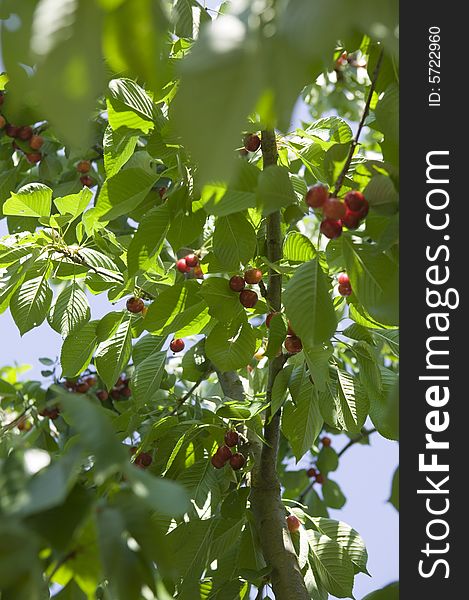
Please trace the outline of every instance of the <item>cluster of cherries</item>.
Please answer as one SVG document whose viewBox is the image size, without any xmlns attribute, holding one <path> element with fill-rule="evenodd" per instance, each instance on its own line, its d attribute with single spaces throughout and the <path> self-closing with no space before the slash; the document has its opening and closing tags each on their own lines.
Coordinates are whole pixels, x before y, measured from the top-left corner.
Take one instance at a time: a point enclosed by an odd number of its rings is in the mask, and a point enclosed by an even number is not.
<svg viewBox="0 0 469 600">
<path fill-rule="evenodd" d="M 339 282 L 338 290 L 340 295 L 343 296 L 350 296 L 352 293 L 352 288 L 350 280 L 347 274 L 345 273 L 341 273 L 338 277 L 338 284 Z"/>
<path fill-rule="evenodd" d="M 81 174 L 80 178 L 80 182 L 81 182 L 83 186 L 89 187 L 93 187 L 96 183 L 94 179 L 88 174 L 91 169 L 91 162 L 88 160 L 81 160 L 77 163 L 76 168 L 77 172 Z"/>
<path fill-rule="evenodd" d="M 42 409 L 39 413 L 40 416 L 46 417 L 52 420 L 54 420 L 58 418 L 60 413 L 60 408 L 57 406 L 53 407 L 46 407 Z"/>
<path fill-rule="evenodd" d="M 153 459 L 150 453 L 146 452 L 140 452 L 135 458 L 133 462 L 134 465 L 142 469 L 148 468 L 152 463 Z M 133 445 L 130 449 L 131 456 L 134 456 L 137 452 L 138 448 Z"/>
<path fill-rule="evenodd" d="M 211 463 L 216 469 L 222 469 L 228 461 L 233 470 L 239 470 L 246 464 L 246 458 L 242 453 L 238 452 L 233 453 L 231 449 L 239 443 L 240 437 L 238 433 L 234 430 L 231 430 L 226 433 L 224 438 L 225 444 L 219 447 L 211 459 Z"/>
<path fill-rule="evenodd" d="M 34 133 L 33 127 L 27 126 L 16 126 L 7 122 L 4 116 L 0 114 L 0 130 L 4 130 L 7 136 L 13 138 L 13 147 L 17 150 L 21 150 L 24 154 L 26 158 L 32 165 L 40 162 L 42 158 L 42 154 L 39 151 L 43 145 L 44 141 L 43 137 Z M 15 140 L 22 142 L 27 142 L 28 146 L 27 150 L 20 147 Z M 0 95 L 0 106 L 4 104 L 5 96 L 3 91 Z"/>
<path fill-rule="evenodd" d="M 353 230 L 358 228 L 362 220 L 367 216 L 369 209 L 369 204 L 361 192 L 353 190 L 348 192 L 345 196 L 343 202 L 338 198 L 330 195 L 327 187 L 319 182 L 309 188 L 305 196 L 305 201 L 308 206 L 314 209 L 321 209 L 323 213 L 323 219 L 320 226 L 321 233 L 330 239 L 338 238 L 342 233 L 343 226 Z"/>
<path fill-rule="evenodd" d="M 289 353 L 294 354 L 299 353 L 303 348 L 301 340 L 292 329 L 290 322 L 288 322 L 287 336 L 284 343 L 285 348 Z M 281 314 L 277 312 L 272 312 L 267 315 L 265 323 L 267 328 L 270 328 L 270 324 L 272 319 L 274 315 Z"/>
<path fill-rule="evenodd" d="M 238 275 L 232 276 L 229 281 L 229 286 L 231 290 L 239 293 L 239 299 L 241 304 L 246 308 L 252 308 L 258 303 L 258 295 L 253 289 L 245 289 L 246 284 L 253 285 L 259 284 L 262 279 L 262 271 L 256 268 L 252 268 L 245 271 L 244 276 Z"/>
<path fill-rule="evenodd" d="M 310 478 L 314 478 L 315 482 L 322 485 L 325 481 L 325 476 L 321 473 L 314 467 L 310 467 L 306 472 L 306 475 Z M 321 439 L 321 444 L 325 447 L 330 447 L 332 443 L 332 439 L 326 436 Z"/>
<path fill-rule="evenodd" d="M 130 398 L 132 394 L 130 387 L 130 380 L 122 375 L 108 393 L 105 389 L 97 390 L 96 394 L 97 398 L 102 402 L 104 402 L 111 398 L 114 400 L 124 400 Z"/>
<path fill-rule="evenodd" d="M 195 253 L 190 253 L 176 262 L 176 266 L 177 270 L 183 274 L 190 273 L 193 269 L 194 276 L 198 279 L 203 279 L 204 275 L 199 263 L 199 258 Z"/>
</svg>

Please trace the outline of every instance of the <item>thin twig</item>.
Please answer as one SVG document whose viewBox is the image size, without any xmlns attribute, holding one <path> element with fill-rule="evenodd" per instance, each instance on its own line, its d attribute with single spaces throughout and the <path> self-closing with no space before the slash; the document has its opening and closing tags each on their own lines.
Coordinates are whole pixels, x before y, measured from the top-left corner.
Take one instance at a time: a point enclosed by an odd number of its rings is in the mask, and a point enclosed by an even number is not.
<svg viewBox="0 0 469 600">
<path fill-rule="evenodd" d="M 365 430 L 352 439 L 338 452 L 338 456 L 339 458 L 351 447 L 362 440 L 363 439 L 376 432 L 377 430 L 373 428 L 369 430 Z"/>
<path fill-rule="evenodd" d="M 182 405 L 191 397 L 194 392 L 198 387 L 205 379 L 210 372 L 211 371 L 206 371 L 199 379 L 198 381 L 194 383 L 192 387 L 178 400 L 176 405 L 174 409 L 169 413 L 169 416 L 173 416 L 177 414 Z"/>
<path fill-rule="evenodd" d="M 350 166 L 355 150 L 358 145 L 360 135 L 369 112 L 370 106 L 383 58 L 383 50 L 381 50 L 374 70 L 370 87 L 364 110 L 358 126 L 358 128 L 355 136 L 351 143 L 348 156 L 343 168 L 337 179 L 334 191 L 333 196 L 337 197 L 343 184 L 343 182 Z"/>
</svg>

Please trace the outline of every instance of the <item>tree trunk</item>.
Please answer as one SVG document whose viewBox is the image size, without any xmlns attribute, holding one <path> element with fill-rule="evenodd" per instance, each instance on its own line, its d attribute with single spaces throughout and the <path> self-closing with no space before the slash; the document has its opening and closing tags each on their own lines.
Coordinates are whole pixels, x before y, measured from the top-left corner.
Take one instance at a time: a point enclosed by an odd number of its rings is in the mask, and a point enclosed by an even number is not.
<svg viewBox="0 0 469 600">
<path fill-rule="evenodd" d="M 266 562 L 272 569 L 271 580 L 276 600 L 309 600 L 310 596 L 304 582 L 286 523 L 286 512 L 281 499 L 281 488 L 277 468 L 281 410 L 271 416 L 270 408 L 265 412 L 264 435 L 266 442 L 259 453 L 252 475 L 251 506 L 257 522 L 262 549 Z M 282 254 L 281 214 L 279 210 L 267 216 L 267 257 L 273 263 L 281 260 Z M 272 309 L 278 312 L 281 308 L 282 279 L 280 274 L 270 268 L 267 292 L 267 298 Z M 262 131 L 262 148 L 264 168 L 277 164 L 278 156 L 274 130 Z M 266 401 L 271 402 L 272 388 L 276 377 L 285 364 L 286 358 L 281 355 L 270 361 Z"/>
</svg>

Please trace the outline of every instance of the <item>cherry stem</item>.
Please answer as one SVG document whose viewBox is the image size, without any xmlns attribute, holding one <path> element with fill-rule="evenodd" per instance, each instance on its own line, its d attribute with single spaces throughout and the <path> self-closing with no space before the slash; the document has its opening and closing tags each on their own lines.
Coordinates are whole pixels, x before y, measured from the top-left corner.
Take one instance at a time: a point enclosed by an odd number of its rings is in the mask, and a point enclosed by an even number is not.
<svg viewBox="0 0 469 600">
<path fill-rule="evenodd" d="M 372 79 L 362 116 L 360 120 L 356 134 L 351 143 L 348 155 L 345 163 L 337 179 L 334 190 L 333 196 L 337 197 L 343 184 L 345 178 L 350 166 L 355 150 L 358 145 L 360 136 L 366 119 L 369 113 L 372 98 L 376 85 L 383 58 L 383 50 L 381 49 L 372 77 Z"/>
</svg>

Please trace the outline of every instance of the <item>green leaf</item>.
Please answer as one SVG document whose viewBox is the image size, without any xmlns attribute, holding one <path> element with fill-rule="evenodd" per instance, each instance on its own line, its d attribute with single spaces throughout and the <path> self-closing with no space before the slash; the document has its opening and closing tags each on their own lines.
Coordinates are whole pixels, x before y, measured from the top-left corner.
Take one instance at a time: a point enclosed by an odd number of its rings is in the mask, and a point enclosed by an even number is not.
<svg viewBox="0 0 469 600">
<path fill-rule="evenodd" d="M 320 451 L 317 460 L 317 466 L 319 470 L 322 474 L 327 475 L 329 472 L 334 471 L 338 468 L 339 462 L 337 453 L 334 449 L 329 446 L 323 446 Z"/>
<path fill-rule="evenodd" d="M 328 478 L 324 482 L 322 488 L 322 492 L 324 500 L 327 506 L 334 509 L 338 510 L 342 508 L 346 503 L 346 499 L 339 486 L 336 482 Z"/>
<path fill-rule="evenodd" d="M 104 154 L 104 164 L 106 177 L 109 178 L 118 173 L 121 169 L 134 153 L 135 148 L 138 140 L 138 134 L 124 131 L 114 131 L 109 125 L 105 131 L 103 140 Z"/>
<path fill-rule="evenodd" d="M 171 480 L 167 478 L 158 478 L 129 464 L 126 469 L 126 474 L 135 495 L 140 498 L 153 510 L 165 515 L 174 516 L 180 516 L 189 510 L 190 506 L 188 493 L 180 483 Z"/>
<path fill-rule="evenodd" d="M 49 314 L 49 322 L 52 328 L 64 337 L 66 337 L 75 330 L 90 320 L 90 309 L 87 298 L 85 294 L 74 280 L 72 284 L 65 287 L 59 295 Z"/>
<path fill-rule="evenodd" d="M 67 196 L 59 198 L 54 198 L 54 203 L 61 215 L 69 214 L 75 217 L 81 214 L 88 206 L 93 196 L 93 194 L 89 188 L 85 187 L 76 194 L 67 195 Z"/>
<path fill-rule="evenodd" d="M 189 247 L 202 235 L 204 226 L 206 221 L 206 213 L 200 206 L 200 202 L 192 202 L 192 212 L 180 214 L 177 218 L 173 219 L 166 236 L 168 240 L 175 252 L 184 247 Z"/>
<path fill-rule="evenodd" d="M 52 198 L 52 190 L 44 184 L 38 183 L 30 183 L 20 188 L 16 193 L 12 192 L 10 198 L 6 200 L 3 206 L 3 214 L 8 215 L 30 217 L 44 217 L 50 215 Z"/>
<path fill-rule="evenodd" d="M 97 97 L 102 94 L 104 81 L 104 66 L 101 58 L 101 35 L 102 13 L 97 3 L 63 3 L 56 0 L 47 0 L 40 4 L 34 14 L 31 43 L 33 55 L 27 64 L 35 64 L 35 75 L 31 84 L 36 93 L 34 97 L 39 105 L 40 113 L 52 124 L 59 138 L 64 140 L 66 144 L 76 148 L 85 148 L 91 145 L 91 114 L 94 109 Z"/>
<path fill-rule="evenodd" d="M 39 540 L 25 527 L 14 521 L 9 521 L 3 518 L 0 527 L 0 581 L 1 589 L 4 590 L 13 585 L 22 578 L 26 578 L 29 572 L 37 566 L 39 546 Z"/>
<path fill-rule="evenodd" d="M 277 166 L 271 166 L 263 170 L 259 177 L 257 192 L 257 207 L 263 210 L 263 214 L 267 215 L 273 212 L 296 202 L 297 200 L 289 175 L 288 168 Z"/>
<path fill-rule="evenodd" d="M 169 208 L 165 205 L 153 208 L 149 211 L 145 215 L 129 246 L 127 259 L 128 261 L 129 272 L 132 276 L 140 270 L 144 270 L 148 267 L 150 259 L 160 252 L 169 229 L 170 221 Z"/>
<path fill-rule="evenodd" d="M 239 323 L 230 324 L 220 323 L 215 326 L 210 333 L 207 338 L 205 346 L 207 356 L 216 366 L 220 371 L 227 371 L 236 370 L 244 367 L 249 363 L 253 356 L 255 351 L 256 341 L 255 335 L 250 324 L 246 322 L 239 326 Z"/>
<path fill-rule="evenodd" d="M 225 217 L 219 217 L 216 222 L 215 231 L 213 237 L 213 252 L 224 270 L 229 271 L 237 271 L 240 267 L 240 263 L 247 264 L 253 257 L 256 247 L 256 234 L 254 229 L 243 214 L 236 213 Z"/>
<path fill-rule="evenodd" d="M 27 280 L 16 290 L 11 299 L 10 304 L 10 308 L 12 316 L 19 330 L 21 335 L 40 325 L 46 317 L 52 301 L 53 294 L 47 282 L 47 266 L 42 275 L 37 276 Z"/>
<path fill-rule="evenodd" d="M 286 337 L 288 327 L 285 318 L 280 314 L 274 314 L 271 319 L 269 326 L 269 332 L 268 343 L 265 354 L 270 358 L 274 358 L 279 352 Z"/>
<path fill-rule="evenodd" d="M 374 425 L 381 435 L 388 439 L 395 440 L 399 440 L 399 381 L 398 374 L 385 367 L 380 366 L 381 377 L 383 386 L 383 392 L 370 398 L 370 417 Z"/>
<path fill-rule="evenodd" d="M 163 78 L 163 72 L 165 64 L 162 60 L 164 56 L 164 44 L 167 33 L 168 24 L 163 6 L 150 0 L 134 0 L 130 2 L 119 2 L 115 9 L 107 13 L 106 17 L 103 40 L 104 50 L 107 60 L 115 73 L 126 73 L 143 81 L 156 92 Z M 133 40 L 132 44 L 128 43 L 129 39 Z"/>
<path fill-rule="evenodd" d="M 319 345 L 329 340 L 336 328 L 337 320 L 329 290 L 329 285 L 318 260 L 314 259 L 300 266 L 286 286 L 283 298 L 288 318 L 295 333 L 301 338 L 304 345 L 314 346 Z"/>
<path fill-rule="evenodd" d="M 79 435 L 79 443 L 93 456 L 94 472 L 97 483 L 102 483 L 111 474 L 118 470 L 128 459 L 128 455 L 124 447 L 117 439 L 113 426 L 104 409 L 82 395 L 78 396 L 64 392 L 60 398 L 64 418 Z"/>
<path fill-rule="evenodd" d="M 296 232 L 292 232 L 285 238 L 283 250 L 283 255 L 285 259 L 295 262 L 306 262 L 313 259 L 318 255 L 311 241 L 303 234 Z"/>
<path fill-rule="evenodd" d="M 160 335 L 167 335 L 175 332 L 189 324 L 200 315 L 206 307 L 205 303 L 199 296 L 200 285 L 191 279 L 182 283 L 176 284 L 163 291 L 149 307 L 144 323 L 146 329 L 151 332 Z"/>
<path fill-rule="evenodd" d="M 150 403 L 158 392 L 164 371 L 167 356 L 167 352 L 156 352 L 151 354 L 140 363 L 136 367 L 132 376 L 131 387 L 133 393 L 134 401 L 141 404 Z"/>
<path fill-rule="evenodd" d="M 216 181 L 207 184 L 203 187 L 201 200 L 207 213 L 220 217 L 225 216 L 252 208 L 256 208 L 256 188 L 260 174 L 259 168 L 245 161 L 240 160 L 237 165 L 235 174 L 230 180 L 229 184 Z"/>
<path fill-rule="evenodd" d="M 314 567 L 319 577 L 321 583 L 329 593 L 339 598 L 345 598 L 352 597 L 352 591 L 354 579 L 354 570 L 353 565 L 346 552 L 339 544 L 327 536 L 318 533 L 312 530 L 307 530 L 308 539 L 311 551 L 311 559 Z"/>
<path fill-rule="evenodd" d="M 359 433 L 365 422 L 368 415 L 370 404 L 359 383 L 356 379 L 344 371 L 338 370 L 338 406 L 339 420 L 347 431 L 353 433 Z"/>
<path fill-rule="evenodd" d="M 396 258 L 390 251 L 386 253 L 378 252 L 369 244 L 355 244 L 345 236 L 343 242 L 343 253 L 346 265 L 346 269 L 349 276 L 354 294 L 370 315 L 379 322 L 388 325 L 396 325 L 398 321 L 398 302 L 399 298 L 398 275 L 398 262 Z"/>
<path fill-rule="evenodd" d="M 90 321 L 68 335 L 62 346 L 61 355 L 61 364 L 64 377 L 72 378 L 78 375 L 87 367 L 96 348 L 98 343 L 96 332 L 98 321 Z"/>
<path fill-rule="evenodd" d="M 137 207 L 143 202 L 155 183 L 159 177 L 155 170 L 151 169 L 149 164 L 151 160 L 148 155 L 148 164 L 144 163 L 145 169 L 138 166 L 127 166 L 106 180 L 100 192 L 96 206 L 97 210 L 100 214 L 100 221 L 109 221 L 126 214 Z M 140 162 L 135 159 L 134 164 L 138 165 Z M 138 153 L 133 155 L 134 158 L 139 154 L 147 154 L 145 153 Z"/>
<path fill-rule="evenodd" d="M 323 426 L 323 419 L 320 412 L 317 391 L 306 375 L 301 380 L 298 393 L 294 396 L 294 402 L 287 402 L 284 407 L 282 422 L 282 431 L 289 441 L 295 456 L 298 462 L 302 457 L 313 445 Z"/>
<path fill-rule="evenodd" d="M 130 549 L 124 536 L 125 528 L 125 522 L 120 512 L 114 508 L 106 507 L 96 514 L 98 530 L 99 548 L 105 577 L 108 581 L 108 587 L 111 597 L 116 600 L 137 600 L 142 597 L 141 590 L 144 579 L 143 562 L 137 552 Z"/>
<path fill-rule="evenodd" d="M 375 396 L 382 394 L 381 374 L 380 372 L 377 358 L 373 349 L 367 342 L 361 341 L 353 345 L 353 351 L 356 356 L 359 370 L 360 380 L 370 400 Z"/>
<path fill-rule="evenodd" d="M 231 290 L 227 279 L 219 277 L 211 277 L 203 282 L 199 293 L 204 299 L 209 309 L 209 314 L 216 318 L 219 322 L 230 322 L 234 320 L 239 321 L 244 315 L 244 311 L 239 300 L 239 294 Z"/>
<path fill-rule="evenodd" d="M 355 567 L 355 572 L 362 572 L 367 574 L 367 564 L 368 556 L 365 544 L 358 532 L 344 522 L 321 517 L 308 517 L 318 532 L 327 536 L 344 548 Z"/>
<path fill-rule="evenodd" d="M 375 591 L 369 594 L 362 599 L 364 600 L 399 600 L 400 597 L 399 592 L 399 582 L 394 582 L 383 588 Z"/>
<path fill-rule="evenodd" d="M 333 352 L 333 347 L 330 343 L 329 345 L 313 346 L 304 345 L 303 348 L 304 355 L 312 378 L 315 385 L 319 392 L 323 392 L 329 379 L 329 362 Z"/>
<path fill-rule="evenodd" d="M 151 355 L 161 350 L 166 340 L 166 336 L 156 336 L 148 334 L 140 338 L 133 347 L 132 353 L 134 365 L 138 365 Z"/>
<path fill-rule="evenodd" d="M 96 351 L 95 360 L 96 368 L 100 376 L 109 390 L 113 386 L 127 365 L 132 349 L 132 319 L 130 315 L 124 314 L 121 322 L 112 336 L 108 339 L 100 343 Z"/>
<path fill-rule="evenodd" d="M 208 498 L 211 497 L 211 501 L 213 505 L 219 503 L 222 497 L 222 492 L 221 475 L 214 469 L 209 459 L 203 458 L 182 471 L 178 478 L 178 482 L 186 489 L 192 501 L 200 508 L 204 506 Z"/>
<path fill-rule="evenodd" d="M 112 79 L 109 84 L 109 95 L 107 99 L 107 103 L 109 123 L 113 130 L 118 130 L 123 128 L 140 131 L 145 134 L 149 133 L 153 128 L 154 106 L 152 101 L 148 94 L 136 83 L 128 79 Z"/>
<path fill-rule="evenodd" d="M 241 144 L 241 132 L 247 115 L 253 110 L 260 93 L 263 79 L 261 71 L 261 62 L 256 52 L 258 39 L 254 37 L 254 30 L 250 30 L 238 15 L 226 15 L 222 14 L 209 26 L 202 29 L 199 37 L 188 56 L 182 62 L 181 86 L 175 99 L 175 116 L 188 147 L 200 169 L 200 176 L 202 181 L 222 179 L 229 177 L 234 168 L 236 157 L 232 150 Z M 208 131 L 216 132 L 216 152 L 213 151 L 213 136 L 207 135 Z"/>
<path fill-rule="evenodd" d="M 399 511 L 399 467 L 397 467 L 394 473 L 392 483 L 391 493 L 390 497 L 388 501 L 392 504 L 397 511 Z"/>
</svg>

